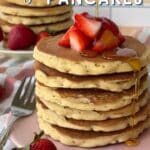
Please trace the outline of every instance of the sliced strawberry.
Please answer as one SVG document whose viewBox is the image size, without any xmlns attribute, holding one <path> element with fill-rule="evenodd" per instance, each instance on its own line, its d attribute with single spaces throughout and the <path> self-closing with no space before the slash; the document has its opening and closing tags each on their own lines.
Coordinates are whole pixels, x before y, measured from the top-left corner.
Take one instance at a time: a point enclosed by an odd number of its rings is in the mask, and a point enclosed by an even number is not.
<svg viewBox="0 0 150 150">
<path fill-rule="evenodd" d="M 69 33 L 73 30 L 77 30 L 77 27 L 74 25 L 71 27 L 70 28 L 63 36 L 58 42 L 59 45 L 62 46 L 66 47 L 70 47 Z"/>
<path fill-rule="evenodd" d="M 69 36 L 71 48 L 77 51 L 82 51 L 88 48 L 90 43 L 91 43 L 89 38 L 85 35 L 79 30 L 72 30 L 69 34 Z"/>
<path fill-rule="evenodd" d="M 70 45 L 69 36 L 69 32 L 67 32 L 67 33 L 63 35 L 63 36 L 58 42 L 58 43 L 60 46 L 69 47 Z"/>
<path fill-rule="evenodd" d="M 125 40 L 125 38 L 120 32 L 118 27 L 116 23 L 115 23 L 111 20 L 107 18 L 101 18 L 101 19 L 103 23 L 103 28 L 104 30 L 109 29 L 107 30 L 113 31 L 111 32 L 117 36 L 119 41 L 118 45 L 120 46 Z"/>
<path fill-rule="evenodd" d="M 116 36 L 109 30 L 105 30 L 100 37 L 95 43 L 92 49 L 93 50 L 99 52 L 103 52 L 105 50 L 109 50 L 110 48 L 110 50 L 118 46 L 118 40 L 117 36 Z"/>
<path fill-rule="evenodd" d="M 102 23 L 100 21 L 96 20 L 96 18 L 91 16 L 86 13 L 81 13 L 83 14 L 76 14 L 75 17 L 75 22 L 78 28 L 87 36 L 92 39 L 95 39 L 97 36 L 101 28 Z"/>
<path fill-rule="evenodd" d="M 119 43 L 118 41 L 118 46 L 120 46 L 125 40 L 124 36 L 120 33 L 118 26 L 115 24 L 117 23 L 115 23 L 111 20 L 107 18 L 102 18 L 103 25 L 103 29 L 106 30 L 107 29 L 111 31 L 112 31 L 112 33 L 118 37 Z"/>
<path fill-rule="evenodd" d="M 102 23 L 103 29 L 104 30 L 106 30 L 107 29 L 113 32 L 113 34 L 118 35 L 119 33 L 119 29 L 117 25 L 111 20 L 107 18 L 103 17 L 104 18 L 101 18 L 103 25 Z"/>
</svg>

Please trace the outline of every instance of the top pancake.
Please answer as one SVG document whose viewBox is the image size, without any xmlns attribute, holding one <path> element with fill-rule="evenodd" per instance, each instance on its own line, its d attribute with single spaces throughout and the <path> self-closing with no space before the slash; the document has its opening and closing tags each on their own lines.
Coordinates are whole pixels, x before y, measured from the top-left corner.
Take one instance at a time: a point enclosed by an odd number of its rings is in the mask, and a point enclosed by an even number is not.
<svg viewBox="0 0 150 150">
<path fill-rule="evenodd" d="M 0 1 L 0 8 L 1 12 L 12 15 L 23 16 L 38 16 L 36 17 L 43 16 L 50 16 L 63 14 L 71 11 L 73 7 L 65 5 L 59 6 L 50 7 L 36 8 L 21 6 L 20 6 L 13 4 L 2 1 Z"/>
<path fill-rule="evenodd" d="M 32 0 L 31 4 L 25 3 L 25 1 L 23 0 L 5 0 L 11 3 L 24 6 L 37 7 L 44 7 L 48 6 L 47 1 L 48 0 Z M 60 0 L 51 0 L 51 2 L 50 6 L 53 6 L 58 5 L 59 1 Z"/>
<path fill-rule="evenodd" d="M 120 60 L 107 60 L 102 57 L 102 55 L 99 55 L 95 57 L 91 58 L 82 56 L 80 53 L 68 48 L 60 47 L 58 44 L 58 40 L 63 36 L 61 35 L 58 36 L 54 38 L 47 38 L 43 40 L 35 47 L 34 56 L 35 59 L 49 67 L 53 68 L 61 72 L 63 72 L 78 75 L 95 75 L 116 73 L 133 71 L 133 68 L 126 62 L 124 62 Z M 150 50 L 146 49 L 144 45 L 137 40 L 131 37 L 126 37 L 126 41 L 123 46 L 132 49 L 134 49 L 138 53 L 142 66 L 148 65 L 147 64 L 149 60 L 150 62 Z"/>
</svg>

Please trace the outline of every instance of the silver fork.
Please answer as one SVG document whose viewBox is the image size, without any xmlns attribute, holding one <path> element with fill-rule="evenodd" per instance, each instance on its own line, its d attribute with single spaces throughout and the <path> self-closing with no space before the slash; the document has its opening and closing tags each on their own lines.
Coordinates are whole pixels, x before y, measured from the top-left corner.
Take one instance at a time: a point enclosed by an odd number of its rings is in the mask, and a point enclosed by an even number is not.
<svg viewBox="0 0 150 150">
<path fill-rule="evenodd" d="M 12 103 L 11 110 L 10 109 L 12 116 L 8 124 L 9 124 L 8 126 L 3 128 L 2 132 L 0 134 L 0 148 L 4 149 L 3 148 L 7 140 L 11 129 L 16 120 L 22 117 L 28 116 L 32 114 L 35 109 L 35 100 L 34 91 L 35 83 L 34 85 L 35 80 L 34 77 L 29 77 L 31 78 L 24 78 L 24 79 L 21 83 L 15 95 Z"/>
</svg>

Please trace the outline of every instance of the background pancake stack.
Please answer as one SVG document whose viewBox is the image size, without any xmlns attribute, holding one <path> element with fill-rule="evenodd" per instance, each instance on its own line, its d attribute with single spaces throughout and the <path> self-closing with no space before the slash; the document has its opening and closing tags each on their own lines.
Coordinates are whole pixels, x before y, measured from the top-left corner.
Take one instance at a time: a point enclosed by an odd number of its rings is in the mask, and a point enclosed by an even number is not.
<svg viewBox="0 0 150 150">
<path fill-rule="evenodd" d="M 78 52 L 58 46 L 58 40 L 60 36 L 53 39 L 48 38 L 40 42 L 34 50 L 34 57 L 36 61 L 35 65 L 36 71 L 36 77 L 37 81 L 36 85 L 37 107 L 37 111 L 40 128 L 45 131 L 45 133 L 55 139 L 60 141 L 65 144 L 83 147 L 92 147 L 123 142 L 136 138 L 150 125 L 149 112 L 147 71 L 146 66 L 150 58 L 150 51 L 142 44 L 136 40 L 130 37 L 126 37 L 126 42 L 124 43 L 124 47 L 133 48 L 138 54 L 142 67 L 139 72 L 135 73 L 135 69 L 138 69 L 139 65 L 139 61 L 136 59 L 131 59 L 130 63 L 125 61 L 119 60 L 119 57 L 115 60 L 104 59 L 101 55 L 93 58 L 84 57 Z"/>
<path fill-rule="evenodd" d="M 24 0 L 2 0 L 4 1 L 0 1 L 0 23 L 3 30 L 6 34 L 7 35 L 10 31 L 12 27 L 13 26 L 17 24 L 23 24 L 28 26 L 36 33 L 38 33 L 42 31 L 46 31 L 52 34 L 56 34 L 64 31 L 70 27 L 72 23 L 72 10 L 71 6 L 65 6 L 67 5 L 59 6 L 57 0 L 53 0 L 50 6 L 47 5 L 47 1 L 45 0 L 32 0 L 32 4 L 26 4 Z"/>
</svg>

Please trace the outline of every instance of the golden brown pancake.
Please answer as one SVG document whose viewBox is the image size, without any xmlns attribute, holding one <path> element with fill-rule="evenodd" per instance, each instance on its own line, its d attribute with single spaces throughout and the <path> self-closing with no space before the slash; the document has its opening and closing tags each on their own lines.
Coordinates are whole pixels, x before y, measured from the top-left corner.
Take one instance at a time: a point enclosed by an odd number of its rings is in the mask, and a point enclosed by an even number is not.
<svg viewBox="0 0 150 150">
<path fill-rule="evenodd" d="M 47 7 L 39 8 L 33 7 L 33 8 L 31 7 L 21 6 L 9 3 L 5 1 L 1 0 L 0 3 L 0 8 L 1 12 L 12 15 L 22 16 L 26 16 L 30 17 L 32 16 L 36 17 L 43 16 L 50 16 L 63 14 L 68 12 L 72 11 L 72 7 L 68 5 L 59 5 L 52 7 Z"/>
<path fill-rule="evenodd" d="M 58 41 L 63 36 L 61 35 L 58 36 L 53 38 L 45 38 L 47 39 L 41 41 L 35 48 L 34 53 L 34 59 L 49 67 L 58 70 L 58 71 L 76 75 L 92 75 L 109 74 L 123 72 L 129 72 L 134 70 L 132 66 L 128 63 L 124 61 L 120 60 L 112 60 L 104 59 L 102 54 L 100 54 L 95 57 L 89 58 L 91 57 L 86 57 L 82 55 L 78 52 L 69 48 L 65 48 L 61 46 L 58 45 Z M 126 37 L 126 41 L 124 44 L 124 48 L 134 49 L 137 53 L 141 62 L 142 67 L 143 66 L 147 65 L 150 60 L 150 50 L 146 49 L 144 45 L 137 40 L 131 37 Z"/>
<path fill-rule="evenodd" d="M 103 146 L 105 145 L 119 143 L 124 142 L 130 139 L 134 139 L 138 137 L 145 129 L 149 128 L 150 124 L 150 119 L 148 119 L 144 121 L 139 123 L 139 124 L 132 128 L 131 127 L 127 128 L 124 130 L 112 132 L 107 132 L 109 133 L 103 132 L 84 131 L 81 131 L 70 129 L 60 127 L 52 125 L 40 118 L 38 118 L 40 128 L 45 131 L 46 134 L 59 141 L 63 143 L 63 144 L 81 147 L 90 147 Z"/>
<path fill-rule="evenodd" d="M 21 16 L 11 15 L 4 13 L 0 13 L 0 18 L 5 21 L 11 24 L 17 24 L 32 25 L 36 25 L 47 24 L 61 22 L 65 20 L 67 20 L 73 17 L 70 16 L 72 16 L 72 12 L 66 12 L 68 13 L 58 15 L 50 16 L 33 17 L 27 17 Z"/>
<path fill-rule="evenodd" d="M 144 80 L 141 80 L 141 85 L 139 88 L 139 89 L 138 93 L 135 93 L 135 86 L 134 86 L 128 90 L 125 90 L 121 92 L 115 92 L 105 91 L 98 89 L 65 89 L 61 88 L 55 89 L 48 87 L 47 87 L 42 84 L 37 82 L 36 85 L 36 95 L 42 99 L 55 103 L 64 107 L 69 107 L 74 109 L 87 110 L 106 111 L 117 109 L 118 109 L 127 105 L 129 105 L 136 96 L 140 96 L 147 88 L 149 84 L 148 85 L 147 79 L 146 81 L 143 77 Z"/>
<path fill-rule="evenodd" d="M 144 107 L 138 112 L 132 116 L 131 114 L 131 116 L 115 119 L 110 119 L 102 121 L 97 121 L 91 120 L 93 121 L 81 120 L 77 120 L 69 118 L 66 118 L 63 116 L 58 115 L 54 112 L 48 109 L 46 109 L 39 103 L 37 103 L 37 111 L 38 117 L 42 118 L 45 121 L 53 125 L 57 125 L 58 126 L 67 128 L 72 129 L 87 131 L 94 131 L 99 132 L 97 131 L 109 132 L 121 130 L 126 128 L 130 126 L 131 127 L 135 126 L 137 124 L 142 121 L 146 120 L 149 117 L 150 105 L 147 105 Z M 133 122 L 134 120 L 134 124 L 133 126 Z"/>
<path fill-rule="evenodd" d="M 143 68 L 139 73 L 135 75 L 135 73 L 134 72 L 118 73 L 111 74 L 99 75 L 89 75 L 81 76 L 70 74 L 60 72 L 55 69 L 53 69 L 37 61 L 35 61 L 35 70 L 40 70 L 46 74 L 47 76 L 52 77 L 50 76 L 55 77 L 59 77 L 66 78 L 68 80 L 76 82 L 88 81 L 89 80 L 93 82 L 95 80 L 99 79 L 103 80 L 107 82 L 108 80 L 111 81 L 120 81 L 118 82 L 124 81 L 122 82 L 128 81 L 134 78 L 137 78 L 137 76 L 142 76 L 146 74 L 147 72 L 147 68 Z"/>
<path fill-rule="evenodd" d="M 126 89 L 128 89 L 132 87 L 135 83 L 137 77 L 138 75 L 139 79 L 143 77 L 147 73 L 147 69 L 146 68 L 142 69 L 136 76 L 133 72 L 126 73 L 114 74 L 91 76 L 81 76 L 71 75 L 64 73 L 62 73 L 58 71 L 48 67 L 42 64 L 37 62 L 35 66 L 36 70 L 35 75 L 37 80 L 43 84 L 50 87 L 57 88 L 62 88 L 81 89 L 85 89 L 90 88 L 88 89 L 94 88 L 111 91 L 120 92 Z"/>
<path fill-rule="evenodd" d="M 31 7 L 47 7 L 58 5 L 59 1 L 60 0 L 51 0 L 51 2 L 50 6 L 47 4 L 47 0 L 32 0 L 31 4 L 25 3 L 25 0 L 6 0 L 7 2 L 12 3 L 18 5 L 26 6 Z"/>
<path fill-rule="evenodd" d="M 63 22 L 54 23 L 39 25 L 30 25 L 29 27 L 36 33 L 43 32 L 41 31 L 46 31 L 50 33 L 55 34 L 55 33 L 63 31 L 68 29 L 72 24 L 73 23 L 71 19 L 67 19 L 69 20 L 61 21 Z M 1 20 L 0 19 L 0 23 L 2 28 L 5 33 L 9 33 L 14 25 L 6 22 L 7 21 Z"/>
<path fill-rule="evenodd" d="M 43 104 L 41 105 L 46 109 L 50 109 L 52 111 L 56 112 L 58 115 L 63 116 L 67 118 L 70 118 L 78 120 L 104 120 L 117 118 L 126 117 L 132 115 L 134 110 L 134 113 L 138 112 L 141 108 L 147 104 L 149 99 L 149 94 L 146 92 L 142 94 L 137 101 L 134 101 L 130 104 L 122 108 L 108 111 L 91 111 L 75 109 L 67 107 L 64 107 L 60 105 L 53 103 L 44 99 L 37 98 L 37 103 Z"/>
</svg>

